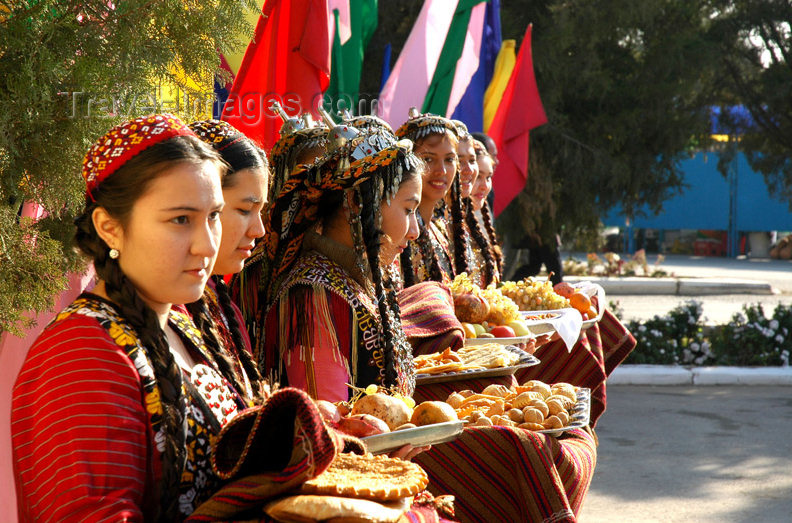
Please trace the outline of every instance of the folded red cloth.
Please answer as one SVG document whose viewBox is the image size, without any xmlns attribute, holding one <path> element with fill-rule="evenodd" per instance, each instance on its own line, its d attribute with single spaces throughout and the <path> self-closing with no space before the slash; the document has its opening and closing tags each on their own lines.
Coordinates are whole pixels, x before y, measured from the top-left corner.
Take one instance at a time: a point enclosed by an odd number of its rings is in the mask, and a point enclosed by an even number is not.
<svg viewBox="0 0 792 523">
<path fill-rule="evenodd" d="M 433 281 L 427 281 L 412 286 L 399 292 L 397 297 L 401 313 L 402 326 L 407 337 L 413 346 L 415 355 L 434 353 L 450 347 L 455 350 L 461 347 L 464 343 L 464 333 L 461 325 L 454 312 L 453 300 L 450 289 L 444 284 Z"/>
</svg>

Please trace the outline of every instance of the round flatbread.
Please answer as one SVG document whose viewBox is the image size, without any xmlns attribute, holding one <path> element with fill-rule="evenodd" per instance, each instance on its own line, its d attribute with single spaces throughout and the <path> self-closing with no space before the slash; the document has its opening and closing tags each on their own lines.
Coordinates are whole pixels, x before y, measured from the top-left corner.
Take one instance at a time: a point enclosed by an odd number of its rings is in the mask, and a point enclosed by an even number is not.
<svg viewBox="0 0 792 523">
<path fill-rule="evenodd" d="M 410 506 L 409 499 L 390 502 L 386 505 L 370 500 L 317 495 L 296 495 L 276 500 L 267 504 L 264 509 L 265 513 L 277 521 L 285 521 L 303 523 L 333 522 L 354 523 L 396 523 Z"/>
<path fill-rule="evenodd" d="M 378 456 L 347 454 L 339 454 L 327 470 L 315 478 L 304 483 L 300 491 L 306 494 L 319 494 L 363 498 L 381 501 L 394 500 L 414 495 L 425 489 L 428 484 L 428 475 L 419 465 L 404 460 Z"/>
</svg>

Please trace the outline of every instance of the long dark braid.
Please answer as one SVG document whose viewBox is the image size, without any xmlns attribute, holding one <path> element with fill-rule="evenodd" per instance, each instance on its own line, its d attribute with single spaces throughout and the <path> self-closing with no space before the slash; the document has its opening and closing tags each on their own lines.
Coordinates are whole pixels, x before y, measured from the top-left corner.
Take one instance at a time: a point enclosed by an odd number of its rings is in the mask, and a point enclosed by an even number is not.
<svg viewBox="0 0 792 523">
<path fill-rule="evenodd" d="M 451 211 L 450 213 L 451 217 L 450 230 L 454 247 L 454 266 L 455 276 L 463 272 L 470 274 L 470 269 L 467 256 L 469 245 L 469 238 L 465 226 L 465 221 L 460 186 L 459 175 L 457 174 L 452 183 L 450 195 L 451 202 L 450 205 Z"/>
<path fill-rule="evenodd" d="M 418 216 L 418 222 L 420 234 L 418 238 L 413 243 L 417 245 L 420 251 L 420 255 L 428 273 L 430 280 L 441 282 L 443 281 L 443 272 L 440 266 L 439 260 L 430 237 L 429 227 L 423 222 L 420 216 Z M 409 270 L 414 270 L 411 265 Z"/>
<path fill-rule="evenodd" d="M 492 250 L 492 246 L 482 231 L 478 221 L 475 216 L 472 205 L 472 201 L 469 197 L 464 199 L 465 213 L 465 220 L 473 241 L 475 241 L 481 252 L 485 262 L 483 274 L 484 276 L 483 282 L 485 286 L 496 281 L 496 260 Z"/>
<path fill-rule="evenodd" d="M 233 360 L 226 350 L 220 338 L 215 322 L 210 313 L 206 301 L 206 295 L 199 300 L 186 305 L 187 310 L 189 311 L 196 327 L 200 332 L 205 345 L 221 373 L 235 388 L 241 396 L 245 395 L 246 388 L 244 384 L 244 380 L 235 369 Z"/>
<path fill-rule="evenodd" d="M 228 323 L 228 327 L 237 350 L 238 356 L 247 375 L 253 389 L 254 396 L 257 396 L 263 384 L 263 380 L 258 367 L 254 361 L 252 355 L 246 350 L 241 328 L 238 321 L 235 310 L 233 307 L 228 287 L 220 276 L 213 276 L 214 281 L 219 304 Z"/>
<path fill-rule="evenodd" d="M 369 266 L 371 278 L 375 288 L 377 306 L 379 311 L 382 328 L 381 333 L 384 349 L 384 363 L 385 367 L 384 386 L 389 387 L 395 387 L 398 383 L 395 361 L 396 348 L 394 344 L 394 337 L 389 335 L 393 328 L 401 328 L 390 324 L 390 316 L 388 312 L 393 309 L 389 303 L 391 296 L 384 287 L 382 270 L 379 263 L 380 244 L 383 232 L 375 222 L 375 217 L 379 210 L 379 206 L 374 193 L 374 183 L 369 181 L 362 184 L 359 190 L 361 201 L 361 208 L 371 211 L 361 214 L 361 231 Z"/>
<path fill-rule="evenodd" d="M 155 313 L 142 299 L 132 283 L 121 270 L 117 260 L 110 259 L 108 246 L 97 235 L 91 216 L 98 204 L 90 203 L 76 221 L 77 229 L 75 240 L 82 251 L 91 257 L 97 274 L 105 283 L 105 291 L 110 300 L 117 305 L 120 314 L 135 331 L 148 354 L 153 367 L 163 409 L 162 422 L 166 436 L 162 458 L 162 490 L 155 520 L 170 521 L 180 519 L 178 502 L 182 472 L 185 464 L 186 450 L 185 406 L 182 393 L 182 374 L 170 350 L 168 341 Z"/>
<path fill-rule="evenodd" d="M 409 242 L 400 255 L 399 259 L 401 270 L 401 274 L 404 288 L 410 287 L 416 284 L 416 280 L 413 267 L 412 256 L 412 246 L 413 242 Z"/>
<path fill-rule="evenodd" d="M 492 211 L 486 199 L 485 198 L 481 209 L 482 221 L 489 239 L 489 240 L 499 273 L 503 276 L 503 256 L 498 237 L 493 225 L 494 220 L 493 218 Z"/>
</svg>

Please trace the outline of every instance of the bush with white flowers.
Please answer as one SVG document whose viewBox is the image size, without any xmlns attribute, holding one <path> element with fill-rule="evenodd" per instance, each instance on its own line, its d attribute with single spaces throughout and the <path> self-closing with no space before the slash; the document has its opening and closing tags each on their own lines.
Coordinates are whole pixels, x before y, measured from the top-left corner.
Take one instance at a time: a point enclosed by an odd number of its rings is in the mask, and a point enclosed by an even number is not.
<svg viewBox="0 0 792 523">
<path fill-rule="evenodd" d="M 742 313 L 735 314 L 729 323 L 707 329 L 702 314 L 701 302 L 692 299 L 663 316 L 657 315 L 646 321 L 631 321 L 626 324 L 639 344 L 624 363 L 661 364 L 674 364 L 692 366 L 717 365 L 742 366 L 788 366 L 792 347 L 792 306 L 778 305 L 770 318 L 766 317 L 762 304 L 744 305 Z M 611 303 L 611 307 L 618 317 L 620 312 L 616 304 Z"/>
</svg>

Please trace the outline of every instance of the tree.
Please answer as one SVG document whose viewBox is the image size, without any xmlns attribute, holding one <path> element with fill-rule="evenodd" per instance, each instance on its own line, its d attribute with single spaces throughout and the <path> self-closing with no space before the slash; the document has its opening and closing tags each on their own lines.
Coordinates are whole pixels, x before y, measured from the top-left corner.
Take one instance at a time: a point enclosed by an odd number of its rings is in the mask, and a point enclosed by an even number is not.
<svg viewBox="0 0 792 523">
<path fill-rule="evenodd" d="M 538 230 L 545 238 L 563 228 L 570 235 L 597 231 L 599 218 L 618 203 L 628 217 L 634 217 L 642 205 L 659 212 L 664 201 L 684 188 L 684 175 L 678 165 L 694 148 L 708 145 L 710 129 L 709 106 L 717 99 L 722 75 L 716 67 L 717 46 L 708 30 L 711 8 L 705 0 L 674 0 L 634 2 L 630 0 L 550 1 L 506 5 L 502 16 L 504 37 L 522 31 L 529 22 L 533 22 L 533 54 L 537 80 L 549 123 L 531 132 L 529 179 L 523 192 L 503 214 L 499 224 L 505 229 Z"/>
<path fill-rule="evenodd" d="M 707 0 L 514 0 L 500 3 L 503 38 L 520 39 L 529 23 L 533 23 L 533 58 L 538 85 L 549 123 L 531 132 L 529 179 L 524 190 L 498 219 L 500 230 L 534 232 L 547 238 L 563 228 L 567 233 L 597 232 L 600 217 L 618 203 L 630 217 L 643 205 L 656 212 L 664 201 L 684 187 L 684 177 L 677 164 L 695 148 L 708 145 L 710 131 L 709 106 L 719 99 L 723 73 L 716 68 L 720 49 L 709 29 L 713 8 Z M 380 28 L 372 40 L 366 60 L 370 71 L 379 71 L 384 42 L 394 43 L 394 56 L 408 34 L 421 2 L 380 3 Z M 363 91 L 376 92 L 379 78 L 364 78 Z"/>
<path fill-rule="evenodd" d="M 94 141 L 118 121 L 153 112 L 175 112 L 186 118 L 211 114 L 211 82 L 219 66 L 218 51 L 229 52 L 248 42 L 253 33 L 242 11 L 257 8 L 255 0 L 131 0 L 115 3 L 104 0 L 65 1 L 61 0 L 19 1 L 0 0 L 0 139 L 0 331 L 15 331 L 26 324 L 24 312 L 48 310 L 52 297 L 64 288 L 67 272 L 78 269 L 82 262 L 72 249 L 73 217 L 82 210 L 84 186 L 80 173 L 82 157 Z M 36 222 L 19 217 L 23 202 L 34 202 L 43 206 L 50 215 Z"/>
<path fill-rule="evenodd" d="M 771 194 L 787 200 L 792 208 L 792 29 L 792 3 L 768 0 L 724 0 L 716 2 L 717 16 L 713 17 L 713 32 L 721 43 L 719 61 L 726 73 L 724 85 L 724 108 L 721 112 L 720 123 L 732 135 L 740 138 L 736 148 L 744 152 L 749 163 L 754 170 L 763 173 Z M 749 119 L 739 112 L 726 110 L 728 106 L 744 106 L 750 114 Z M 731 155 L 725 155 L 723 163 L 727 163 Z"/>
</svg>

